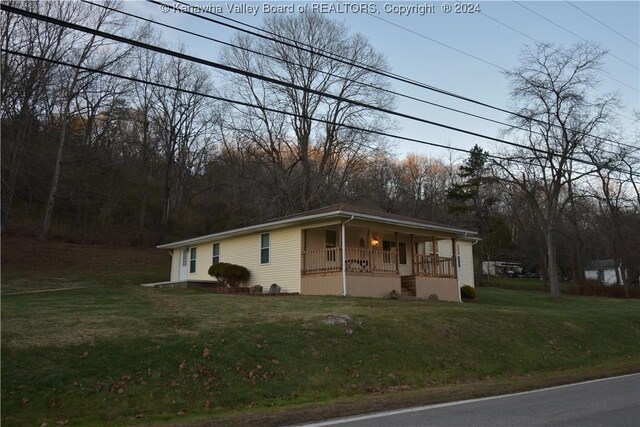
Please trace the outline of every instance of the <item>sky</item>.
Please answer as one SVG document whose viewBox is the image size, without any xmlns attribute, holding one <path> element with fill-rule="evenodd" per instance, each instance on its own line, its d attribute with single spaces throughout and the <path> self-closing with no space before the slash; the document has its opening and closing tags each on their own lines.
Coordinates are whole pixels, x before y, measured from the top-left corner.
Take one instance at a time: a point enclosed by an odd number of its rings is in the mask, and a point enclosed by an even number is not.
<svg viewBox="0 0 640 427">
<path fill-rule="evenodd" d="M 386 57 L 393 73 L 470 98 L 503 108 L 512 109 L 509 82 L 503 72 L 518 66 L 521 49 L 534 41 L 551 42 L 560 47 L 568 47 L 585 40 L 610 51 L 605 57 L 599 86 L 594 88 L 594 94 L 616 92 L 622 104 L 618 127 L 629 137 L 624 141 L 630 144 L 638 124 L 633 118 L 634 111 L 640 111 L 640 2 L 636 1 L 493 1 L 465 2 L 466 7 L 450 2 L 408 1 L 352 1 L 372 13 L 350 12 L 326 12 L 327 16 L 344 23 L 353 33 L 358 32 L 367 37 L 372 46 Z M 183 0 L 204 8 L 222 6 L 222 14 L 246 23 L 259 26 L 266 12 L 280 6 L 298 13 L 301 8 L 336 6 L 337 1 L 205 1 Z M 398 118 L 395 134 L 469 150 L 475 143 L 492 153 L 499 154 L 507 148 L 498 143 L 430 125 Z M 159 5 L 137 0 L 124 2 L 124 10 L 198 33 L 230 41 L 232 32 L 217 25 L 171 9 L 163 13 Z M 498 138 L 503 126 L 398 97 L 396 111 Z M 393 80 L 392 89 L 401 93 L 505 122 L 508 115 Z M 171 43 L 183 43 L 189 54 L 211 60 L 219 60 L 219 45 L 213 42 L 158 27 L 164 38 Z M 396 141 L 396 154 L 416 153 L 442 157 L 450 156 L 448 151 L 420 144 Z M 252 6 L 257 13 L 253 14 L 245 7 L 245 13 L 229 12 L 229 6 Z M 465 154 L 454 154 L 455 158 L 463 158 Z M 158 0 L 170 5 L 172 0 Z"/>
</svg>

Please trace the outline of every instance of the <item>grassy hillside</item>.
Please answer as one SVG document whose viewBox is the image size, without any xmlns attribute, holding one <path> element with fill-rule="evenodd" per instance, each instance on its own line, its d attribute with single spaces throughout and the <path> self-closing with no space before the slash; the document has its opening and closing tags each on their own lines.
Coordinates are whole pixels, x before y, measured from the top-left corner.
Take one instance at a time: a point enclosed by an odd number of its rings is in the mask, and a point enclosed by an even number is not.
<svg viewBox="0 0 640 427">
<path fill-rule="evenodd" d="M 300 408 L 300 417 L 331 416 L 340 411 L 336 405 L 314 412 L 320 402 L 357 402 L 345 412 L 359 411 L 402 401 L 431 401 L 518 389 L 551 382 L 554 376 L 569 375 L 575 378 L 640 370 L 640 301 L 568 297 L 555 302 L 542 293 L 479 288 L 477 304 L 325 297 L 296 297 L 276 298 L 217 295 L 198 290 L 140 289 L 140 278 L 162 280 L 169 260 L 138 250 L 79 247 L 61 247 L 56 265 L 43 265 L 31 271 L 19 263 L 30 255 L 6 258 L 7 251 L 19 252 L 24 243 L 13 242 L 13 248 L 3 242 L 3 292 L 59 286 L 59 282 L 46 277 L 50 274 L 71 287 L 82 285 L 83 289 L 2 296 L 2 425 L 47 425 L 144 424 L 166 421 L 191 421 L 213 417 L 236 425 L 239 416 L 253 424 L 273 423 L 260 414 L 278 413 L 287 408 Z M 345 324 L 326 324 L 329 315 L 350 317 Z"/>
<path fill-rule="evenodd" d="M 615 285 L 610 286 L 599 283 L 596 281 L 589 281 L 580 285 L 566 282 L 560 284 L 561 294 L 566 295 L 595 296 L 604 296 L 621 298 L 625 297 L 624 287 Z M 492 277 L 488 280 L 485 275 L 482 285 L 485 286 L 496 287 L 504 289 L 538 291 L 549 292 L 548 287 L 542 279 L 528 278 Z M 640 299 L 640 290 L 636 285 L 628 289 L 628 297 L 633 298 Z"/>
<path fill-rule="evenodd" d="M 84 245 L 58 242 L 40 242 L 36 239 L 17 236 L 2 236 L 2 294 L 46 289 L 74 287 L 119 286 L 123 285 L 128 286 L 139 283 L 169 280 L 171 256 L 168 251 L 151 248 L 137 248 L 110 246 Z"/>
</svg>

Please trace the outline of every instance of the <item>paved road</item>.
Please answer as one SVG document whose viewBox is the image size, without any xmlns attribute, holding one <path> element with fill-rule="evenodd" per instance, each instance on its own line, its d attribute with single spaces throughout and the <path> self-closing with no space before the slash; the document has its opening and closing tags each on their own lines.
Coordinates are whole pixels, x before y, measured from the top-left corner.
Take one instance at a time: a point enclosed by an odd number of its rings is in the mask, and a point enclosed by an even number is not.
<svg viewBox="0 0 640 427">
<path fill-rule="evenodd" d="M 533 426 L 565 426 L 588 427 L 621 426 L 640 427 L 640 373 L 624 376 L 544 389 L 536 391 L 414 408 L 329 421 L 308 425 L 317 427 L 334 425 L 371 427 L 382 426 L 501 426 L 510 427 Z"/>
</svg>

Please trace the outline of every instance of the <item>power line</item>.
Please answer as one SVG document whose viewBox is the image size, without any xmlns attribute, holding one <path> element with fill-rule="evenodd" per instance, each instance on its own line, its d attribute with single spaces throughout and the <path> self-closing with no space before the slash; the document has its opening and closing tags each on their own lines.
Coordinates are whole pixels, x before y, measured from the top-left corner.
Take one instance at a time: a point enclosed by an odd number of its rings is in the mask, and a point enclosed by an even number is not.
<svg viewBox="0 0 640 427">
<path fill-rule="evenodd" d="M 599 19 L 590 14 L 584 10 L 573 3 L 567 0 L 565 0 L 566 3 L 583 13 L 610 30 L 624 39 L 628 41 L 638 47 L 640 47 L 640 44 L 630 39 L 616 30 Z"/>
<path fill-rule="evenodd" d="M 122 79 L 137 83 L 202 97 L 236 105 L 241 105 L 247 107 L 299 118 L 304 118 L 321 123 L 330 124 L 334 124 L 329 120 L 314 117 L 309 117 L 288 111 L 279 110 L 274 108 L 254 104 L 244 101 L 235 100 L 211 94 L 150 81 L 130 76 L 114 73 L 101 69 L 92 68 L 59 60 L 39 56 L 4 48 L 0 48 L 1 52 L 17 55 L 28 58 L 43 61 L 54 64 L 73 68 L 84 71 Z M 410 142 L 413 142 L 468 154 L 472 154 L 472 151 L 457 147 L 440 144 L 424 140 L 397 135 L 371 129 L 367 129 L 355 126 L 345 124 L 341 124 L 340 127 L 347 129 L 359 131 Z M 538 158 L 534 157 L 527 161 L 525 156 L 521 161 L 519 158 L 508 158 L 492 154 L 486 151 L 482 151 L 488 158 L 528 165 Z M 592 175 L 595 171 L 589 171 L 582 175 Z M 363 144 L 358 144 L 371 149 L 376 149 Z M 628 171 L 617 171 L 626 174 Z M 589 164 L 593 166 L 598 166 L 593 163 Z M 513 182 L 506 180 L 502 179 L 502 181 Z M 634 174 L 630 174 L 634 176 L 640 177 Z"/>
<path fill-rule="evenodd" d="M 513 146 L 553 157 L 555 153 L 545 150 L 535 148 L 466 130 L 383 108 L 320 91 L 265 76 L 189 55 L 179 52 L 134 40 L 125 37 L 86 27 L 78 24 L 70 23 L 51 17 L 20 9 L 4 4 L 0 4 L 1 9 L 24 16 L 105 38 L 156 52 L 177 58 L 249 77 L 297 90 L 301 90 L 321 96 L 391 115 L 441 127 L 448 129 Z M 567 159 L 594 167 L 594 163 L 585 160 L 568 156 Z"/>
<path fill-rule="evenodd" d="M 367 14 L 372 17 L 388 24 L 404 30 L 424 39 L 428 40 L 452 50 L 482 62 L 503 71 L 507 71 L 507 69 L 490 61 L 486 60 L 462 50 L 452 46 L 433 38 L 388 20 L 381 17 L 368 12 Z"/>
<path fill-rule="evenodd" d="M 242 46 L 227 42 L 198 33 L 140 16 L 114 8 L 105 5 L 97 4 L 87 0 L 81 0 L 82 2 L 111 11 L 115 12 L 150 23 L 204 39 L 249 52 L 287 64 L 303 67 L 310 71 L 313 71 L 330 76 L 339 78 L 343 80 L 398 96 L 408 99 L 454 112 L 516 129 L 527 131 L 543 136 L 543 133 L 490 118 L 440 104 L 429 101 L 382 87 L 367 83 L 358 81 L 344 76 L 312 68 L 312 67 L 290 61 Z M 609 150 L 608 154 L 616 154 Z"/>
<path fill-rule="evenodd" d="M 524 5 L 520 2 L 516 0 L 512 0 L 517 4 L 530 12 L 552 24 L 557 27 L 582 40 L 585 42 L 597 47 L 599 47 L 588 40 L 577 34 L 571 31 L 559 24 L 544 16 Z M 610 52 L 605 52 L 609 55 L 615 58 L 633 68 L 640 71 L 640 68 L 615 55 Z"/>
<path fill-rule="evenodd" d="M 270 35 L 271 37 L 205 16 L 190 11 L 198 8 L 180 0 L 173 0 L 177 3 L 190 8 L 181 11 L 191 16 L 246 33 L 257 37 L 275 42 L 292 48 L 301 50 L 353 66 L 405 83 L 452 97 L 501 112 L 533 122 L 550 126 L 561 129 L 560 125 L 531 117 L 464 96 L 433 86 L 378 68 L 369 66 L 334 53 L 316 47 L 306 43 L 283 36 L 273 32 L 205 9 L 204 13 L 218 17 Z M 593 135 L 580 130 L 568 129 L 571 131 L 603 141 L 619 145 L 626 145 L 637 150 L 638 147 L 629 145 L 602 137 Z M 165 8 L 171 6 L 156 0 L 145 0 Z"/>
<path fill-rule="evenodd" d="M 481 11 L 480 14 L 493 21 L 533 41 L 537 43 L 542 44 L 540 40 L 530 36 L 523 32 L 505 23 Z M 603 70 L 598 70 L 599 73 L 612 80 L 636 92 L 640 92 L 640 90 L 614 77 L 609 73 Z M 626 119 L 633 120 L 631 118 L 624 116 Z"/>
<path fill-rule="evenodd" d="M 317 90 L 237 68 L 157 46 L 76 24 L 67 22 L 51 17 L 20 9 L 4 4 L 0 4 L 2 8 L 14 13 L 51 23 L 104 38 L 131 45 L 188 61 L 255 79 L 328 98 L 342 102 L 406 119 L 435 126 L 484 139 L 505 144 L 519 148 L 529 150 L 550 156 L 554 154 L 546 150 L 530 147 L 514 142 L 501 139 L 445 124 L 380 107 L 340 96 Z M 576 162 L 592 165 L 584 160 L 571 157 L 566 158 Z"/>
<path fill-rule="evenodd" d="M 334 124 L 332 121 L 315 117 L 310 117 L 289 111 L 280 110 L 270 107 L 254 104 L 244 101 L 230 99 L 225 97 L 169 85 L 157 82 L 153 82 L 131 76 L 127 76 L 100 69 L 92 68 L 59 60 L 34 55 L 5 48 L 0 48 L 0 51 L 11 54 L 37 60 L 43 61 L 57 65 L 75 68 L 84 71 L 100 74 L 111 77 L 119 78 L 133 82 L 203 97 L 218 101 L 247 107 L 269 112 L 286 115 L 292 117 L 307 119 L 321 123 L 328 124 Z M 398 139 L 410 142 L 414 142 L 439 148 L 448 149 L 469 154 L 472 151 L 461 148 L 398 135 L 391 134 L 386 132 L 363 128 L 346 124 L 341 124 L 340 127 L 347 129 L 371 133 L 376 135 Z M 501 160 L 511 160 L 504 157 L 494 155 L 486 154 L 490 157 Z M 373 149 L 375 148 L 367 146 L 367 148 Z"/>
</svg>

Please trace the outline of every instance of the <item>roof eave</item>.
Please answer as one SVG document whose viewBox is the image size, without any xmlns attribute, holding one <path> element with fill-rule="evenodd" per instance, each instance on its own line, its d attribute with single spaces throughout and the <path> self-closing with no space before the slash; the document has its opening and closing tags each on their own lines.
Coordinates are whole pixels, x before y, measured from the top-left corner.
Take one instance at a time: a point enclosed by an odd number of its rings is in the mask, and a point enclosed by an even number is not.
<svg viewBox="0 0 640 427">
<path fill-rule="evenodd" d="M 417 222 L 382 217 L 374 215 L 360 213 L 342 210 L 328 212 L 293 218 L 245 227 L 241 228 L 174 242 L 156 246 L 158 249 L 172 249 L 188 245 L 196 244 L 263 231 L 267 231 L 285 227 L 289 225 L 300 223 L 312 222 L 316 220 L 334 217 L 351 217 L 364 220 L 370 220 L 387 224 L 404 226 L 429 230 L 445 232 L 460 235 L 460 238 L 467 238 L 471 240 L 477 239 L 477 232 L 448 226 L 433 224 L 425 224 Z"/>
</svg>

